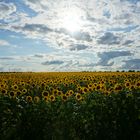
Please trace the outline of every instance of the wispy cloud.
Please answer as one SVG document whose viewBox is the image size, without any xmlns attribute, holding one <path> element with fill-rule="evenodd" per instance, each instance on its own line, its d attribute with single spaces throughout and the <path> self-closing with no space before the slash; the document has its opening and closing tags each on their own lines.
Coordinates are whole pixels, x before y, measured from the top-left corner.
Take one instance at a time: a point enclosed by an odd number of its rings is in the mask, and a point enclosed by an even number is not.
<svg viewBox="0 0 140 140">
<path fill-rule="evenodd" d="M 3 46 L 10 46 L 9 42 L 5 40 L 0 40 L 0 47 Z"/>
<path fill-rule="evenodd" d="M 0 19 L 3 19 L 8 18 L 6 17 L 15 12 L 16 12 L 16 6 L 12 3 L 8 3 L 8 4 L 3 1 L 2 3 L 0 0 Z"/>
</svg>

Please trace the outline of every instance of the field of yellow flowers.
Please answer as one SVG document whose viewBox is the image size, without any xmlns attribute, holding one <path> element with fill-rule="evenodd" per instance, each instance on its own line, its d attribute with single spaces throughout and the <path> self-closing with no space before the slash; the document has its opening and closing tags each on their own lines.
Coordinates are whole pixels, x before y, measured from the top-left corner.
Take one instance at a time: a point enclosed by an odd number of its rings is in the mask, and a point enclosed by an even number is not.
<svg viewBox="0 0 140 140">
<path fill-rule="evenodd" d="M 73 140 L 99 139 L 110 140 L 127 139 L 136 140 L 140 138 L 140 72 L 70 72 L 31 73 L 0 73 L 0 140 L 22 140 L 26 139 L 49 140 L 67 140 L 75 139 Z"/>
</svg>

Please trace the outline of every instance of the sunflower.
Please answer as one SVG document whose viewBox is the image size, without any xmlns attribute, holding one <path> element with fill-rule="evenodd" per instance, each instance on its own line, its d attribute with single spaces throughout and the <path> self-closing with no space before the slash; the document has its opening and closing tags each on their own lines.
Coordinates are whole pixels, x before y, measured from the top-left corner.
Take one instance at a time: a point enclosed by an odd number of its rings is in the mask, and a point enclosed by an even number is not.
<svg viewBox="0 0 140 140">
<path fill-rule="evenodd" d="M 64 83 L 65 87 L 68 87 L 68 84 L 66 83 Z"/>
<path fill-rule="evenodd" d="M 13 91 L 14 90 L 18 90 L 18 84 L 17 86 L 16 84 L 12 86 Z"/>
<path fill-rule="evenodd" d="M 49 91 L 52 92 L 53 91 L 53 87 L 49 87 Z"/>
<path fill-rule="evenodd" d="M 58 94 L 58 90 L 56 89 L 55 88 L 52 92 L 54 96 L 57 96 Z"/>
<path fill-rule="evenodd" d="M 136 86 L 135 88 L 135 85 L 131 85 L 129 88 L 129 90 L 135 90 Z"/>
<path fill-rule="evenodd" d="M 89 92 L 92 92 L 94 90 L 92 89 L 94 88 L 90 87 L 88 88 Z"/>
<path fill-rule="evenodd" d="M 33 88 L 37 85 L 34 83 L 31 85 L 32 87 Z"/>
<path fill-rule="evenodd" d="M 58 91 L 57 95 L 60 96 L 64 93 L 62 91 Z"/>
<path fill-rule="evenodd" d="M 102 84 L 106 83 L 103 81 L 103 79 L 98 83 Z"/>
<path fill-rule="evenodd" d="M 49 92 L 47 91 L 43 91 L 42 94 L 42 96 L 49 96 Z"/>
<path fill-rule="evenodd" d="M 89 91 L 87 87 L 83 87 L 83 92 L 86 93 Z"/>
<path fill-rule="evenodd" d="M 18 90 L 16 93 L 18 97 L 19 96 L 23 93 L 22 92 Z"/>
<path fill-rule="evenodd" d="M 96 87 L 97 85 L 97 83 L 95 83 L 94 82 L 93 87 Z"/>
<path fill-rule="evenodd" d="M 6 85 L 5 84 L 1 84 L 0 87 L 1 88 L 5 88 Z"/>
<path fill-rule="evenodd" d="M 104 93 L 104 95 L 110 95 L 112 91 L 108 90 L 105 90 Z"/>
<path fill-rule="evenodd" d="M 37 96 L 34 97 L 34 102 L 37 103 L 40 101 L 40 98 Z"/>
<path fill-rule="evenodd" d="M 49 88 L 48 84 L 47 86 L 46 84 L 43 89 L 46 90 L 50 89 Z"/>
<path fill-rule="evenodd" d="M 114 88 L 115 91 L 120 91 L 124 88 L 119 84 L 116 84 Z"/>
<path fill-rule="evenodd" d="M 10 90 L 9 95 L 11 98 L 15 98 L 16 96 L 16 92 L 15 91 L 11 91 Z"/>
<path fill-rule="evenodd" d="M 76 100 L 80 101 L 82 98 L 82 97 L 80 93 L 77 93 L 76 96 Z"/>
<path fill-rule="evenodd" d="M 66 101 L 67 100 L 67 96 L 65 95 L 63 95 L 61 96 L 63 101 Z"/>
<path fill-rule="evenodd" d="M 43 82 L 41 83 L 41 87 L 45 87 L 45 84 L 47 83 Z"/>
<path fill-rule="evenodd" d="M 83 102 L 84 100 L 84 98 L 80 98 L 82 99 L 79 101 Z"/>
<path fill-rule="evenodd" d="M 27 93 L 27 89 L 24 88 L 22 91 L 23 94 L 26 94 Z"/>
<path fill-rule="evenodd" d="M 1 92 L 4 96 L 5 95 L 7 94 L 7 90 L 6 89 L 2 89 Z"/>
<path fill-rule="evenodd" d="M 30 103 L 32 102 L 32 97 L 30 96 L 26 96 L 26 101 Z"/>
<path fill-rule="evenodd" d="M 113 87 L 109 88 L 108 90 L 106 89 L 109 93 L 111 93 L 115 90 L 114 89 Z"/>
<path fill-rule="evenodd" d="M 59 86 L 57 89 L 59 92 L 61 90 Z"/>
<path fill-rule="evenodd" d="M 55 96 L 54 95 L 50 95 L 49 100 L 50 98 L 50 101 L 54 102 L 55 100 Z"/>
<path fill-rule="evenodd" d="M 25 82 L 21 82 L 20 84 L 21 86 L 25 86 Z"/>
<path fill-rule="evenodd" d="M 46 103 L 47 102 L 49 101 L 49 97 L 48 96 L 44 96 L 43 99 Z"/>
<path fill-rule="evenodd" d="M 81 87 L 81 91 L 80 89 L 79 93 L 84 94 L 86 94 L 88 92 L 88 88 L 84 87 Z"/>
<path fill-rule="evenodd" d="M 128 87 L 132 85 L 131 84 L 130 82 L 126 82 L 125 85 L 126 88 L 130 88 Z"/>
<path fill-rule="evenodd" d="M 78 92 L 80 92 L 81 91 L 81 87 L 79 85 L 76 90 Z"/>
<path fill-rule="evenodd" d="M 92 88 L 92 84 L 90 84 L 89 83 L 88 88 Z"/>
<path fill-rule="evenodd" d="M 74 92 L 75 91 L 71 90 L 66 91 L 69 93 L 69 97 L 70 96 L 74 94 Z"/>
<path fill-rule="evenodd" d="M 140 88 L 140 81 L 136 83 L 136 88 Z"/>
<path fill-rule="evenodd" d="M 65 96 L 69 97 L 71 95 L 69 94 L 71 93 L 67 92 L 66 91 Z"/>
<path fill-rule="evenodd" d="M 101 85 L 99 83 L 96 87 L 96 89 L 97 91 L 101 89 Z"/>
</svg>

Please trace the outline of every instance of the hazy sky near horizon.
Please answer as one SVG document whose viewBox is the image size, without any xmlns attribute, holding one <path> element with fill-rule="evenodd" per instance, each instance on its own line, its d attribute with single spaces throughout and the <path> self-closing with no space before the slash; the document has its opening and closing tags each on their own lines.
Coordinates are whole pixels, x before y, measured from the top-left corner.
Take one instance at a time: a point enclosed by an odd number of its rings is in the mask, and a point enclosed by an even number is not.
<svg viewBox="0 0 140 140">
<path fill-rule="evenodd" d="M 80 71 L 124 70 L 140 70 L 140 0 L 0 0 L 0 71 Z"/>
</svg>

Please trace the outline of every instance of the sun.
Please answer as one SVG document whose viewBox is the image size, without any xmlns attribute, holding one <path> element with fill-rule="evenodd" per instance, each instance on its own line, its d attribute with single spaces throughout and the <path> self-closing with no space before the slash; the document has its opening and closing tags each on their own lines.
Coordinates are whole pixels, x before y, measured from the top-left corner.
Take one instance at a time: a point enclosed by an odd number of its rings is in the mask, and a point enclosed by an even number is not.
<svg viewBox="0 0 140 140">
<path fill-rule="evenodd" d="M 68 12 L 64 18 L 63 19 L 62 27 L 66 29 L 71 32 L 75 32 L 80 30 L 81 26 L 81 20 L 79 16 L 75 14 L 77 13 L 73 12 Z"/>
<path fill-rule="evenodd" d="M 62 13 L 61 14 L 61 27 L 72 33 L 76 32 L 81 30 L 83 25 L 83 21 L 81 17 L 82 17 L 82 12 L 78 9 L 74 8 L 70 8 L 72 9 L 68 9 L 64 11 L 66 12 Z"/>
</svg>

